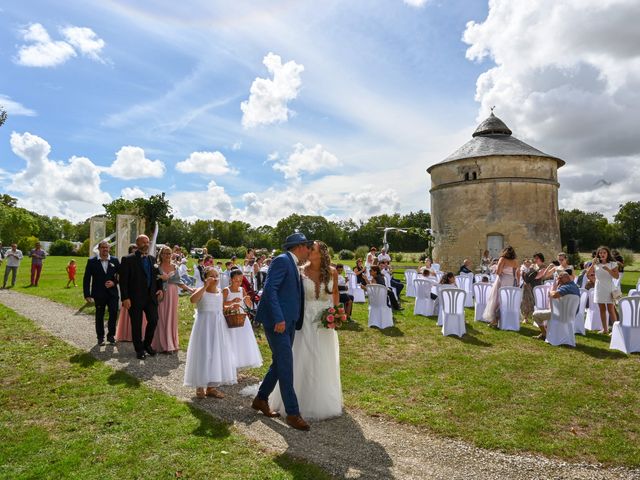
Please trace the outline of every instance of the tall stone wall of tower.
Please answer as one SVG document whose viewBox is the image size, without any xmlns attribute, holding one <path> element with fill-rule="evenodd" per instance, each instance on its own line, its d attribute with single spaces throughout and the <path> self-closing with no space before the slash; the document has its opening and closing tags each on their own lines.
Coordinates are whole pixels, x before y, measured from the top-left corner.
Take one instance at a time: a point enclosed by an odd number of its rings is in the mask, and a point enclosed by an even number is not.
<svg viewBox="0 0 640 480">
<path fill-rule="evenodd" d="M 530 257 L 537 252 L 543 252 L 548 259 L 560 251 L 561 245 L 559 233 L 557 163 L 555 158 L 521 155 L 497 155 L 484 157 L 464 159 L 436 165 L 431 170 L 431 210 L 432 228 L 435 238 L 433 256 L 441 265 L 443 269 L 456 270 L 465 258 L 470 258 L 477 267 L 484 250 L 493 247 L 491 254 L 495 256 L 501 240 L 502 246 L 513 245 L 520 259 Z"/>
</svg>

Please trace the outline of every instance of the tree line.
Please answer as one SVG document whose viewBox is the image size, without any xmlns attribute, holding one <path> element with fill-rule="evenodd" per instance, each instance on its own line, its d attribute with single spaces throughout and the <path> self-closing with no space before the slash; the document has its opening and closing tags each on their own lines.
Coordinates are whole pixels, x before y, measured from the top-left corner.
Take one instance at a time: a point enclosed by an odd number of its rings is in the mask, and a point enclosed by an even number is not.
<svg viewBox="0 0 640 480">
<path fill-rule="evenodd" d="M 174 245 L 180 245 L 188 249 L 205 246 L 210 240 L 219 245 L 233 248 L 252 247 L 275 249 L 280 247 L 287 235 L 296 230 L 304 232 L 309 238 L 322 239 L 337 252 L 344 249 L 353 250 L 360 246 L 381 246 L 384 227 L 397 227 L 407 229 L 408 233 L 392 232 L 388 233 L 388 241 L 393 251 L 422 252 L 428 248 L 428 237 L 424 234 L 431 224 L 430 214 L 421 210 L 406 214 L 378 215 L 362 221 L 346 220 L 334 221 L 318 216 L 292 214 L 282 219 L 274 226 L 265 225 L 255 227 L 244 221 L 198 220 L 191 222 L 174 217 L 172 208 L 164 193 L 144 199 L 127 200 L 120 198 L 103 205 L 108 222 L 108 232 L 115 231 L 115 219 L 118 214 L 136 214 L 145 218 L 147 233 L 152 233 L 156 220 L 160 225 L 158 242 Z M 587 212 L 579 210 L 560 210 L 559 214 L 561 239 L 564 246 L 575 240 L 579 249 L 583 251 L 593 249 L 602 244 L 640 250 L 640 202 L 628 202 L 621 205 L 612 222 L 598 212 Z M 52 241 L 59 240 L 79 242 L 88 242 L 90 218 L 76 224 L 65 219 L 38 214 L 18 206 L 16 199 L 4 193 L 0 198 L 0 240 L 6 245 L 13 242 L 24 242 L 26 238 Z"/>
</svg>

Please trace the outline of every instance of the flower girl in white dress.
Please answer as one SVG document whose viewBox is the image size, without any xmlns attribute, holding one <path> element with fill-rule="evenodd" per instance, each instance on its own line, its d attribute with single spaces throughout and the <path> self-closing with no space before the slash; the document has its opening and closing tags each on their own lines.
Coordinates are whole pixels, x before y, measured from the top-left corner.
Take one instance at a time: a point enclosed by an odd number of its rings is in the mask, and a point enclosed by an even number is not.
<svg viewBox="0 0 640 480">
<path fill-rule="evenodd" d="M 219 274 L 213 267 L 206 267 L 204 285 L 197 290 L 190 298 L 191 303 L 197 303 L 197 309 L 188 347 L 184 379 L 184 386 L 196 387 L 196 397 L 201 398 L 207 396 L 217 398 L 224 398 L 224 394 L 215 388 L 220 385 L 229 385 L 237 383 L 236 361 L 228 328 L 223 314 L 222 301 L 222 294 L 218 288 Z"/>
<path fill-rule="evenodd" d="M 249 368 L 260 367 L 262 364 L 262 357 L 250 321 L 246 317 L 243 327 L 229 329 L 231 341 L 235 355 L 237 368 Z M 243 273 L 238 269 L 233 269 L 230 274 L 230 286 L 223 289 L 223 304 L 224 308 L 235 306 L 241 307 L 247 298 L 247 294 L 242 286 Z"/>
</svg>

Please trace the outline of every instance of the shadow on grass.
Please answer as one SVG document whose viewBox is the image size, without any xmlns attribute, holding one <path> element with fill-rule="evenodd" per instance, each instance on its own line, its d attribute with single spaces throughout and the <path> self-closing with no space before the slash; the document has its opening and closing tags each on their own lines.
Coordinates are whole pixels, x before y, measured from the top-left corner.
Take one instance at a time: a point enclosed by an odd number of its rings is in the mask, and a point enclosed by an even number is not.
<svg viewBox="0 0 640 480">
<path fill-rule="evenodd" d="M 611 340 L 611 337 L 603 334 L 601 334 L 594 332 L 588 332 L 586 336 L 586 338 L 602 342 L 609 344 Z"/>
<path fill-rule="evenodd" d="M 83 368 L 87 368 L 99 362 L 100 361 L 89 353 L 83 352 L 85 353 L 79 353 L 72 355 L 69 359 L 71 363 L 77 364 Z"/>
<path fill-rule="evenodd" d="M 285 453 L 275 456 L 273 462 L 289 473 L 294 480 L 307 480 L 311 478 L 331 478 L 328 474 L 318 473 L 311 474 L 310 470 L 320 470 L 319 467 L 313 466 L 311 464 L 305 463 L 299 459 L 294 459 Z M 313 474 L 313 477 L 309 476 Z"/>
<path fill-rule="evenodd" d="M 360 324 L 354 321 L 352 322 L 345 322 L 340 329 L 346 331 L 362 332 L 364 330 Z"/>
<path fill-rule="evenodd" d="M 345 452 L 349 450 L 358 454 L 346 456 L 343 462 L 332 467 L 341 469 L 336 473 L 335 478 L 365 478 L 388 479 L 396 478 L 392 475 L 391 470 L 393 463 L 384 446 L 372 439 L 366 437 L 360 425 L 345 411 L 342 416 L 328 420 L 311 422 L 311 433 L 300 432 L 289 427 L 280 422 L 273 422 L 268 419 L 260 418 L 269 428 L 280 434 L 288 446 L 287 451 L 275 459 L 277 463 L 291 473 L 294 479 L 323 478 L 333 478 L 328 475 L 318 475 L 310 478 L 308 470 L 306 477 L 299 472 L 300 466 L 286 464 L 287 459 L 309 458 L 308 450 L 328 442 L 338 451 Z M 336 430 L 341 435 L 335 435 Z"/>
<path fill-rule="evenodd" d="M 111 374 L 108 378 L 108 383 L 111 385 L 122 385 L 133 388 L 138 388 L 141 384 L 139 380 L 131 375 L 121 370 L 120 370 Z"/>
<path fill-rule="evenodd" d="M 404 332 L 397 327 L 398 326 L 392 326 L 394 327 L 390 327 L 380 330 L 380 334 L 391 337 L 400 337 L 404 336 Z"/>
<path fill-rule="evenodd" d="M 627 355 L 622 352 L 603 348 L 599 348 L 577 343 L 575 349 L 577 351 L 579 351 L 594 358 L 603 359 L 626 359 Z"/>
<path fill-rule="evenodd" d="M 198 436 L 210 438 L 227 438 L 230 434 L 228 425 L 216 420 L 207 413 L 192 404 L 188 404 L 189 410 L 194 417 L 200 421 L 199 426 L 194 429 L 192 433 Z"/>
<path fill-rule="evenodd" d="M 492 344 L 479 339 L 475 335 L 471 335 L 470 331 L 471 332 L 476 332 L 476 330 L 469 326 L 465 335 L 461 338 L 453 336 L 452 338 L 455 338 L 466 344 L 487 348 L 492 346 Z"/>
</svg>

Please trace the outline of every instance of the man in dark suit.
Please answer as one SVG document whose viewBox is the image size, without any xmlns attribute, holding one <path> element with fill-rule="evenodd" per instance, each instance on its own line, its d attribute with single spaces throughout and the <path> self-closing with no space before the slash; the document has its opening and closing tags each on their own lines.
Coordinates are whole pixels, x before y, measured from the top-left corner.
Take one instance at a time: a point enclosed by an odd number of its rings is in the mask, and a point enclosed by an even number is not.
<svg viewBox="0 0 640 480">
<path fill-rule="evenodd" d="M 132 337 L 137 359 L 144 359 L 147 355 L 153 356 L 156 352 L 152 349 L 151 344 L 157 323 L 158 315 L 158 301 L 163 298 L 162 280 L 160 279 L 155 257 L 148 255 L 149 239 L 146 235 L 139 235 L 136 240 L 137 251 L 123 258 L 120 270 L 120 288 L 122 300 L 122 307 L 128 309 L 131 321 Z M 144 312 L 147 322 L 143 343 L 142 336 L 142 316 Z"/>
<path fill-rule="evenodd" d="M 88 260 L 83 279 L 83 286 L 85 301 L 95 303 L 95 323 L 98 345 L 104 345 L 104 324 L 105 308 L 108 309 L 109 314 L 108 321 L 107 340 L 111 345 L 115 344 L 116 323 L 118 312 L 118 302 L 119 298 L 117 286 L 117 277 L 120 266 L 118 259 L 109 255 L 109 242 L 103 241 L 98 245 L 99 255 Z"/>
<path fill-rule="evenodd" d="M 297 399 L 293 385 L 293 360 L 292 347 L 296 329 L 302 329 L 304 293 L 297 263 L 306 261 L 313 243 L 301 233 L 295 233 L 286 238 L 283 249 L 287 251 L 274 259 L 269 268 L 256 315 L 256 321 L 263 324 L 266 337 L 272 352 L 272 363 L 252 404 L 252 408 L 269 417 L 280 416 L 277 412 L 272 411 L 268 404 L 268 399 L 278 381 L 287 417 L 287 424 L 299 430 L 310 430 L 309 424 L 301 417 Z"/>
</svg>

